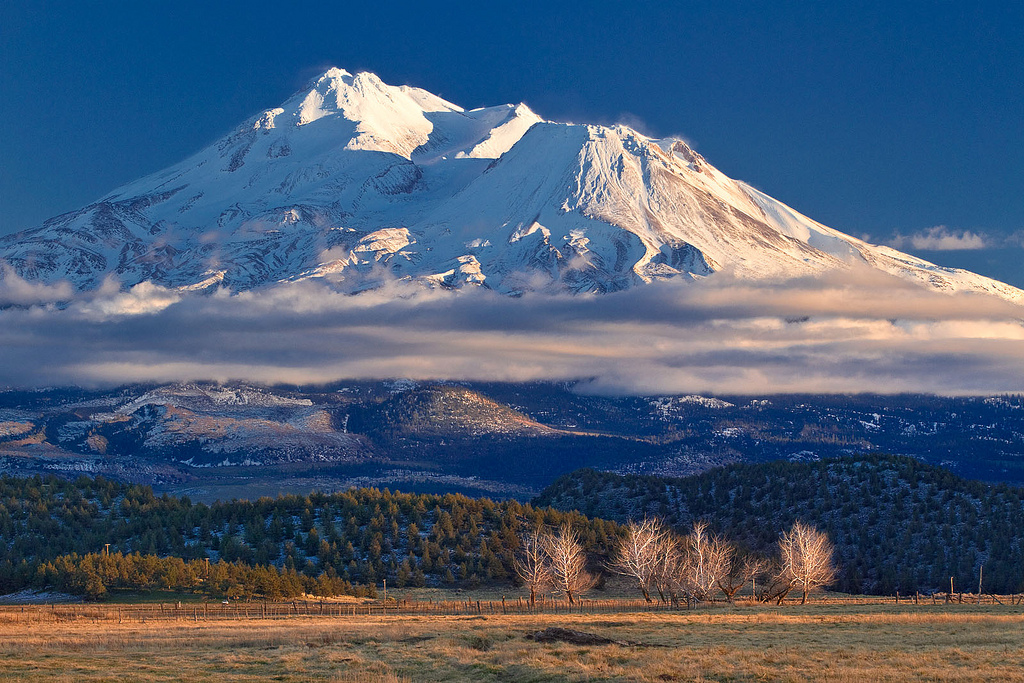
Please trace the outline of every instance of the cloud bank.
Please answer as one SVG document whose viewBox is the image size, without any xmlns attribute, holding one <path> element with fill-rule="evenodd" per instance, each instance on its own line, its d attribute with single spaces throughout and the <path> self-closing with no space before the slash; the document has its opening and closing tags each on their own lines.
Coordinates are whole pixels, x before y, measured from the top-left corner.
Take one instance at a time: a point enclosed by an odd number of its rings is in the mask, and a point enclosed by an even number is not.
<svg viewBox="0 0 1024 683">
<path fill-rule="evenodd" d="M 223 290 L 211 295 L 183 294 L 147 283 L 123 291 L 112 282 L 93 293 L 76 295 L 60 307 L 39 303 L 0 311 L 0 385 L 24 387 L 58 385 L 107 386 L 139 381 L 221 380 L 308 384 L 359 378 L 391 378 L 523 381 L 580 379 L 587 390 L 604 393 L 931 392 L 945 394 L 1024 392 L 1024 308 L 989 296 L 938 294 L 877 273 L 853 272 L 826 279 L 754 284 L 717 275 L 701 283 L 663 282 L 609 295 L 504 297 L 485 290 L 431 291 L 395 283 L 356 296 L 337 293 L 325 282 L 305 281 L 235 295 Z"/>
<path fill-rule="evenodd" d="M 908 235 L 896 234 L 889 243 L 893 248 L 941 251 L 968 250 L 979 250 L 993 246 L 991 238 L 980 233 L 969 231 L 954 231 L 943 225 L 939 225 Z"/>
</svg>

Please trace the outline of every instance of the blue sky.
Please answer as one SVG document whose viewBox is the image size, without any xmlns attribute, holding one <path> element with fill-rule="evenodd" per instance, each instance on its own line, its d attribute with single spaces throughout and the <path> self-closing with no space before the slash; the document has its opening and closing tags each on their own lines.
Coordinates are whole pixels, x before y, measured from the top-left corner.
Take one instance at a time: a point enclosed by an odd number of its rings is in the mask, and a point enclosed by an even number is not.
<svg viewBox="0 0 1024 683">
<path fill-rule="evenodd" d="M 523 100 L 546 119 L 626 123 L 656 135 L 681 134 L 723 172 L 752 184 L 827 225 L 879 242 L 889 242 L 938 262 L 970 268 L 1024 287 L 1024 2 L 710 2 L 450 3 L 241 3 L 37 2 L 6 0 L 0 7 L 0 234 L 31 227 L 52 215 L 85 205 L 118 185 L 181 160 L 259 110 L 276 105 L 327 65 L 377 72 L 386 82 L 418 85 L 467 107 Z"/>
</svg>

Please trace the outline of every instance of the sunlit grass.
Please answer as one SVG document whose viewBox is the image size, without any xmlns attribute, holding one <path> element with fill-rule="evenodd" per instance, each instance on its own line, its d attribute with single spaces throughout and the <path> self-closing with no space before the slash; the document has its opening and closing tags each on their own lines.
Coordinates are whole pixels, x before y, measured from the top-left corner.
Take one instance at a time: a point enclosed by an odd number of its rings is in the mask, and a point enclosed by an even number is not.
<svg viewBox="0 0 1024 683">
<path fill-rule="evenodd" d="M 111 680 L 163 681 L 167 680 L 486 681 L 622 680 L 627 681 L 706 680 L 720 681 L 879 680 L 1024 681 L 1024 608 L 1006 606 L 819 605 L 801 608 L 725 607 L 676 613 L 634 614 L 437 617 L 433 616 L 305 617 L 275 620 L 125 623 L 102 619 L 47 621 L 30 612 L 5 612 L 0 620 L 0 680 L 96 681 Z M 524 636 L 552 625 L 593 632 L 628 644 L 596 646 L 533 642 Z"/>
</svg>

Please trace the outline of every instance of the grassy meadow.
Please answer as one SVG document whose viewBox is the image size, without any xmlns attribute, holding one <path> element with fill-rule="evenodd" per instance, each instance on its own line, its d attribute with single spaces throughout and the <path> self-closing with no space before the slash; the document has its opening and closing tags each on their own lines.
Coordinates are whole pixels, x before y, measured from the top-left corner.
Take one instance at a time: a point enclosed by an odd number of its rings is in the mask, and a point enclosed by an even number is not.
<svg viewBox="0 0 1024 683">
<path fill-rule="evenodd" d="M 83 681 L 258 681 L 507 681 L 686 681 L 868 681 L 942 680 L 961 681 L 1024 681 L 1024 608 L 1006 605 L 866 605 L 754 606 L 716 606 L 692 611 L 587 615 L 530 615 L 305 617 L 245 620 L 119 622 L 115 619 L 56 617 L 40 607 L 23 612 L 9 608 L 0 614 L 0 680 Z M 586 646 L 535 642 L 524 636 L 553 625 L 609 637 L 624 644 Z"/>
</svg>

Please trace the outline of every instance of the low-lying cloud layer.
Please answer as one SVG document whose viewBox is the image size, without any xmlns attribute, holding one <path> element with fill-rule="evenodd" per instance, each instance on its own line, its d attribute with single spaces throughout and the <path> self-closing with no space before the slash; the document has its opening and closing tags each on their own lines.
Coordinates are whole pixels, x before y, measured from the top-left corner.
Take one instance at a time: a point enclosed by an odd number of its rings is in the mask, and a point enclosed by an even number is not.
<svg viewBox="0 0 1024 683">
<path fill-rule="evenodd" d="M 307 281 L 238 294 L 184 295 L 147 283 L 122 292 L 113 282 L 93 293 L 75 295 L 67 305 L 67 291 L 27 291 L 15 280 L 20 305 L 0 311 L 0 386 L 111 385 L 140 381 L 245 379 L 258 382 L 317 383 L 349 378 L 391 378 L 531 381 L 581 379 L 590 391 L 614 393 L 929 392 L 948 394 L 1020 392 L 1024 387 L 1024 308 L 988 296 L 940 294 L 873 273 L 849 273 L 826 280 L 802 280 L 768 285 L 734 281 L 718 274 L 703 283 L 667 282 L 602 296 L 527 296 L 512 299 L 483 290 L 427 291 L 397 283 L 355 296 L 336 293 L 325 283 Z M 38 304 L 49 295 L 66 301 L 62 307 Z"/>
</svg>

